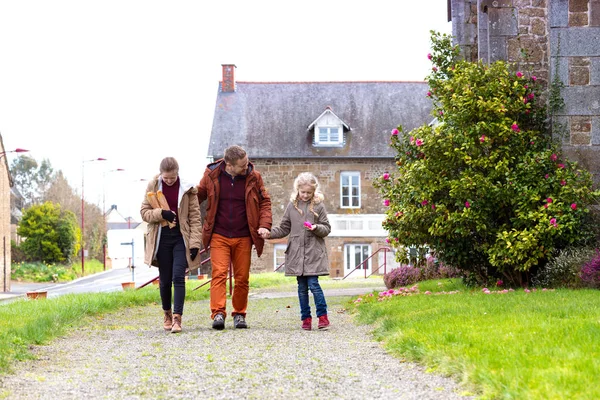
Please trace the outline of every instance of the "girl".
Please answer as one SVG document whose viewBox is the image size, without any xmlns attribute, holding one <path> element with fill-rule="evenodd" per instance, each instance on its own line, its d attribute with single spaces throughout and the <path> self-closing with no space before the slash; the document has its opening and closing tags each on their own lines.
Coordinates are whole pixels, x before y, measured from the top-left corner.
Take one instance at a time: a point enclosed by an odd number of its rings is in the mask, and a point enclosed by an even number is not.
<svg viewBox="0 0 600 400">
<path fill-rule="evenodd" d="M 145 264 L 159 267 L 160 296 L 164 313 L 163 329 L 175 333 L 181 332 L 182 317 L 185 295 L 185 277 L 187 269 L 197 269 L 200 265 L 200 257 L 197 258 L 201 243 L 201 230 L 200 209 L 195 185 L 191 184 L 186 185 L 179 179 L 179 166 L 174 157 L 165 157 L 160 164 L 160 174 L 154 177 L 148 184 L 141 207 L 142 220 L 148 223 L 145 244 Z M 153 208 L 148 199 L 147 193 L 151 192 L 155 195 L 157 191 L 162 191 L 167 201 L 169 209 Z M 174 290 L 173 301 L 173 308 L 171 310 L 172 286 Z M 171 224 L 162 224 L 165 220 Z"/>
<path fill-rule="evenodd" d="M 324 196 L 320 191 L 317 179 L 313 174 L 305 172 L 298 175 L 294 182 L 294 188 L 279 227 L 274 227 L 270 233 L 265 234 L 266 238 L 282 238 L 289 235 L 288 244 L 285 253 L 285 276 L 297 276 L 299 302 L 301 311 L 302 329 L 312 330 L 312 321 L 308 290 L 312 292 L 316 308 L 319 329 L 327 329 L 330 324 L 327 314 L 327 306 L 324 294 L 318 280 L 319 275 L 329 275 L 329 263 L 324 238 L 329 235 L 331 228 L 323 202 Z"/>
</svg>

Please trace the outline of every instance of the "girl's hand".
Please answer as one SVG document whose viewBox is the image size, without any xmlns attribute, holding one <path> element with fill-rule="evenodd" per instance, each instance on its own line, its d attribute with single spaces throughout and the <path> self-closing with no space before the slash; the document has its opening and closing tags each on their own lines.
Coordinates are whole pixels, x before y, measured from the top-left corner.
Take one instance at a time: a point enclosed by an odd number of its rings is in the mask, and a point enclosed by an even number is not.
<svg viewBox="0 0 600 400">
<path fill-rule="evenodd" d="M 306 229 L 311 230 L 311 231 L 315 229 L 316 226 L 311 224 L 309 221 L 305 221 L 304 223 L 304 227 L 305 225 Z"/>
</svg>

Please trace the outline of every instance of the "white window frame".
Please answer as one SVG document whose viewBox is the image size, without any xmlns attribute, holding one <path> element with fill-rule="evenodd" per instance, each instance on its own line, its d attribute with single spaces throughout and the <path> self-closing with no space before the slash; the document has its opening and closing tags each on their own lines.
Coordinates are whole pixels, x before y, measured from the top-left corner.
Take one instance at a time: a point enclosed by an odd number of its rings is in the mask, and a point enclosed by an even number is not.
<svg viewBox="0 0 600 400">
<path fill-rule="evenodd" d="M 356 247 L 361 247 L 361 255 L 364 247 L 368 248 L 368 255 L 365 257 L 369 260 L 360 268 L 360 272 L 356 272 L 352 275 L 362 276 L 359 274 L 364 273 L 364 269 L 367 269 L 367 273 L 370 274 L 372 267 L 372 250 L 371 245 L 362 243 L 352 243 L 344 245 L 344 275 L 346 275 L 356 268 L 356 264 L 354 259 L 350 260 L 348 257 L 348 253 L 355 254 L 356 250 Z M 362 259 L 363 263 L 366 260 Z"/>
<path fill-rule="evenodd" d="M 352 171 L 347 171 L 345 172 L 341 172 L 340 177 L 340 208 L 345 209 L 361 209 L 361 179 L 360 172 Z M 349 204 L 344 207 L 344 197 L 343 192 L 344 186 L 343 182 L 346 175 L 349 179 L 350 184 L 348 189 L 349 197 Z M 358 191 L 357 197 L 358 205 L 352 205 L 352 188 L 353 190 L 352 179 L 353 177 L 357 177 L 358 179 L 357 187 Z"/>
<path fill-rule="evenodd" d="M 314 132 L 314 141 L 315 145 L 320 146 L 339 146 L 343 145 L 343 129 L 342 125 L 316 125 Z M 332 141 L 331 139 L 331 129 L 338 129 L 338 141 Z M 327 140 L 321 140 L 320 135 L 320 129 L 327 129 Z"/>
<path fill-rule="evenodd" d="M 273 263 L 274 261 L 273 271 L 275 271 L 279 265 L 281 265 L 285 260 L 285 251 L 287 247 L 287 244 L 274 244 L 273 251 Z M 280 269 L 276 272 L 285 272 L 285 266 Z M 278 258 L 278 251 L 280 255 Z"/>
</svg>

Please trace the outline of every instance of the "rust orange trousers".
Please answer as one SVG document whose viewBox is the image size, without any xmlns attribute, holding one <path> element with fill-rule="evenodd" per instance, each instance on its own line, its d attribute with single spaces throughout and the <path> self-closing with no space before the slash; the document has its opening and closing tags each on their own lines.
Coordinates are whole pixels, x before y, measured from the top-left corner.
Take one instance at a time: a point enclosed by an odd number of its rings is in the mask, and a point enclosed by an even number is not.
<svg viewBox="0 0 600 400">
<path fill-rule="evenodd" d="M 233 267 L 233 272 L 234 284 L 232 298 L 232 304 L 233 308 L 232 317 L 239 313 L 245 317 L 248 300 L 252 242 L 250 237 L 233 238 L 229 238 L 213 233 L 210 244 L 210 255 L 212 267 L 212 276 L 210 292 L 211 319 L 218 313 L 220 313 L 227 317 L 226 308 L 227 292 L 226 285 L 230 263 Z"/>
</svg>

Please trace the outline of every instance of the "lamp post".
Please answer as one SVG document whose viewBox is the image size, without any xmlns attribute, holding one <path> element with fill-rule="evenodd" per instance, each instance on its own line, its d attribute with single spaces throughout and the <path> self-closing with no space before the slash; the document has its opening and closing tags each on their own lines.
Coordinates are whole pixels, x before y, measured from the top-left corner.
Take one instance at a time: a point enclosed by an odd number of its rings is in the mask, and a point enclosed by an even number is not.
<svg viewBox="0 0 600 400">
<path fill-rule="evenodd" d="M 106 264 L 107 230 L 107 218 L 105 204 L 105 181 L 107 173 L 116 172 L 122 172 L 126 169 L 118 168 L 112 170 L 104 171 L 103 176 L 103 217 L 104 225 L 103 229 L 104 233 L 103 244 L 103 270 L 106 271 Z"/>
<path fill-rule="evenodd" d="M 2 252 L 3 256 L 3 263 L 4 261 L 3 269 L 4 273 L 3 286 L 3 292 L 7 291 L 8 272 L 7 259 L 7 251 L 6 236 L 3 236 L 3 244 L 2 242 L 3 250 Z M 8 151 L 0 152 L 0 161 L 4 157 L 9 153 L 17 153 L 28 152 L 29 150 L 24 149 L 20 148 L 16 148 L 16 149 Z M 4 192 L 4 180 L 2 177 L 2 195 Z M 10 195 L 9 198 L 9 209 L 10 207 Z M 4 196 L 1 197 L 4 198 Z"/>
<path fill-rule="evenodd" d="M 84 260 L 85 256 L 84 247 L 84 210 L 85 206 L 84 197 L 84 169 L 85 163 L 89 162 L 100 161 L 106 161 L 106 159 L 100 157 L 94 159 L 86 160 L 82 161 L 82 174 L 81 207 L 81 247 L 81 264 L 82 276 L 84 276 Z"/>
</svg>

